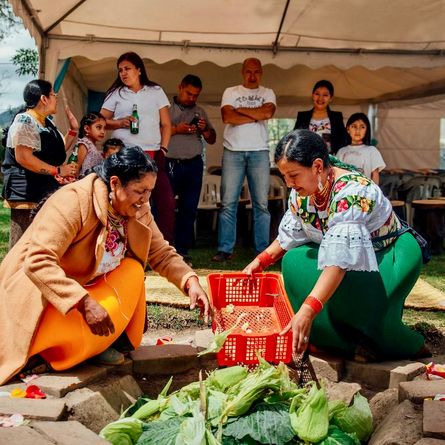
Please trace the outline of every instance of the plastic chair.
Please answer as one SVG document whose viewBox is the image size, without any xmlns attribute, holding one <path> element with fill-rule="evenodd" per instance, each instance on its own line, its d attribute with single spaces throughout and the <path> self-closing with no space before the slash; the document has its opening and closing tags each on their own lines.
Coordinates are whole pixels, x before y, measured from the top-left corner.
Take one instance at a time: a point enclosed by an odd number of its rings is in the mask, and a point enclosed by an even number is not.
<svg viewBox="0 0 445 445">
<path fill-rule="evenodd" d="M 283 215 L 286 210 L 287 204 L 287 187 L 284 181 L 278 176 L 274 175 L 270 175 L 269 201 L 277 200 L 281 201 L 281 208 Z"/>
<path fill-rule="evenodd" d="M 220 193 L 221 183 L 221 176 L 215 175 L 204 175 L 202 185 L 198 206 L 198 210 L 203 210 L 212 211 L 213 213 L 212 230 L 215 231 L 217 223 L 217 213 L 221 203 L 221 197 Z"/>
</svg>

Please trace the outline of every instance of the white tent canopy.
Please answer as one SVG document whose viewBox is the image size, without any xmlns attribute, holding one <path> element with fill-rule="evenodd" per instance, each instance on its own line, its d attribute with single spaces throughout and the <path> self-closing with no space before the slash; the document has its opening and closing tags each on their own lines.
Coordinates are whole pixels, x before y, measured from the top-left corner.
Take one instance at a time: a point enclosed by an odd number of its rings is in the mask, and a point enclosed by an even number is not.
<svg viewBox="0 0 445 445">
<path fill-rule="evenodd" d="M 54 82 L 62 61 L 71 57 L 72 63 L 62 89 L 68 99 L 77 103 L 79 114 L 85 109 L 85 96 L 88 90 L 105 91 L 116 75 L 115 62 L 119 55 L 132 49 L 144 58 L 151 79 L 159 82 L 170 96 L 174 94 L 181 78 L 190 71 L 202 78 L 204 86 L 199 102 L 212 106 L 214 120 L 219 119 L 217 106 L 225 87 L 239 83 L 241 63 L 244 58 L 253 56 L 261 59 L 264 66 L 263 84 L 274 88 L 278 99 L 277 117 L 294 117 L 297 110 L 308 107 L 310 91 L 314 82 L 322 78 L 330 79 L 335 85 L 335 108 L 343 111 L 345 115 L 360 109 L 366 111 L 369 103 L 386 104 L 378 108 L 391 129 L 390 138 L 386 137 L 381 124 L 379 137 L 382 153 L 406 151 L 405 156 L 389 157 L 389 165 L 407 167 L 436 167 L 438 162 L 439 134 L 429 135 L 422 139 L 405 141 L 397 137 L 401 112 L 396 118 L 386 111 L 388 101 L 416 99 L 418 104 L 433 95 L 441 94 L 445 89 L 445 35 L 443 31 L 445 20 L 445 3 L 441 0 L 365 0 L 223 0 L 206 2 L 194 0 L 180 1 L 129 0 L 125 3 L 115 0 L 11 0 L 15 11 L 24 21 L 39 46 L 42 76 Z M 433 117 L 430 109 L 425 114 L 435 121 L 444 108 L 438 108 Z M 419 149 L 424 152 L 414 159 L 407 152 Z M 416 116 L 423 111 L 415 110 L 409 125 L 416 125 Z"/>
</svg>

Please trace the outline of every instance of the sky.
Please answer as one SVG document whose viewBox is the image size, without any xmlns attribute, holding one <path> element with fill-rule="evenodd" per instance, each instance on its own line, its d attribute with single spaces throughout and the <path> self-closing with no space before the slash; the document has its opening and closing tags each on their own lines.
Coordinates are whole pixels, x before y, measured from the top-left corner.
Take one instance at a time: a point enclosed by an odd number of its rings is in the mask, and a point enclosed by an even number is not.
<svg viewBox="0 0 445 445">
<path fill-rule="evenodd" d="M 33 76 L 18 76 L 15 72 L 15 67 L 10 61 L 16 50 L 20 48 L 36 48 L 34 40 L 30 36 L 27 30 L 20 28 L 16 31 L 12 31 L 10 36 L 0 43 L 0 113 L 10 108 L 23 104 L 23 99 L 22 94 L 24 87 L 28 81 L 32 80 Z"/>
</svg>

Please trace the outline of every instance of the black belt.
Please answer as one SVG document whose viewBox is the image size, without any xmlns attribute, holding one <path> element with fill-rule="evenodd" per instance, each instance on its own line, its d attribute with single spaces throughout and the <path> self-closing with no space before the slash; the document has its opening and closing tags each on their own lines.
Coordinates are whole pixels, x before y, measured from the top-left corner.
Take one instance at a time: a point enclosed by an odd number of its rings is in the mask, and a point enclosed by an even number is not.
<svg viewBox="0 0 445 445">
<path fill-rule="evenodd" d="M 183 159 L 167 158 L 170 161 L 179 164 L 184 163 L 188 163 L 194 161 L 195 161 L 201 158 L 201 155 L 197 155 L 192 158 L 187 159 Z"/>
</svg>

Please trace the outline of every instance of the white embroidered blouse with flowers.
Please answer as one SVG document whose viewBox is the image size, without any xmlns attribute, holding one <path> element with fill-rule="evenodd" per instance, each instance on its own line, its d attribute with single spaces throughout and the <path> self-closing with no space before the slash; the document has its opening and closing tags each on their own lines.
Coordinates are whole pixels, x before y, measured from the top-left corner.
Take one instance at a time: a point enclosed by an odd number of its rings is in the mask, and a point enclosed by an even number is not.
<svg viewBox="0 0 445 445">
<path fill-rule="evenodd" d="M 111 271 L 118 267 L 125 256 L 127 249 L 127 219 L 117 214 L 111 206 L 111 203 L 108 208 L 107 229 L 107 235 L 105 245 L 105 251 L 95 275 L 96 277 L 102 275 Z"/>
<path fill-rule="evenodd" d="M 367 178 L 359 173 L 353 172 L 343 175 L 333 182 L 328 205 L 324 211 L 318 211 L 314 204 L 312 196 L 301 197 L 293 188 L 289 198 L 289 208 L 281 222 L 277 239 L 282 249 L 288 250 L 310 242 L 314 242 L 320 245 L 318 257 L 318 266 L 320 270 L 334 265 L 346 270 L 363 271 L 378 271 L 378 266 L 375 251 L 383 248 L 395 241 L 394 237 L 376 243 L 372 243 L 372 239 L 394 232 L 400 228 L 400 222 L 394 213 L 390 202 L 383 194 L 380 188 Z"/>
</svg>

